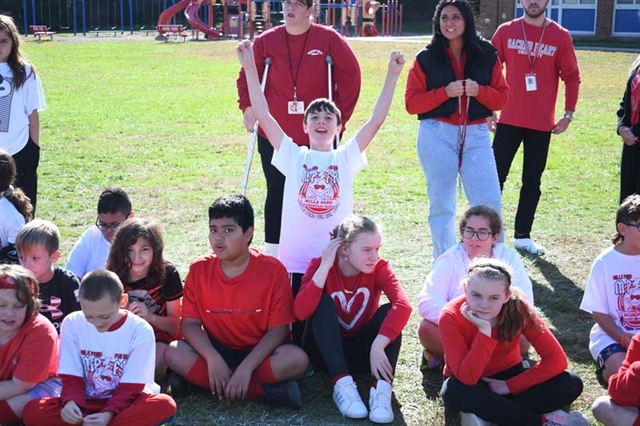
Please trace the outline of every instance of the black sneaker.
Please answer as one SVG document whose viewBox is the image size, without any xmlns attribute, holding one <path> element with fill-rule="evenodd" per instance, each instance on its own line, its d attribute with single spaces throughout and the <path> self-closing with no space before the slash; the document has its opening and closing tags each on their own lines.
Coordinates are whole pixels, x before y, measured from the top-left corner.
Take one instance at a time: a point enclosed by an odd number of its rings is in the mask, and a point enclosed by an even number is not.
<svg viewBox="0 0 640 426">
<path fill-rule="evenodd" d="M 301 399 L 299 387 L 296 381 L 288 381 L 274 384 L 261 384 L 264 392 L 259 399 L 268 404 L 279 406 L 284 406 L 296 409 L 301 409 Z"/>
</svg>

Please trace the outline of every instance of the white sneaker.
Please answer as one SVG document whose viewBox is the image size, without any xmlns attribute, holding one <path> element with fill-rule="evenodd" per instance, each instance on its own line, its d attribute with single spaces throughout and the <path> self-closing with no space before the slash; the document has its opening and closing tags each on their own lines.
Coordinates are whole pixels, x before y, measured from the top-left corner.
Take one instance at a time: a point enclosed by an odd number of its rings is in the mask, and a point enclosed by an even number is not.
<svg viewBox="0 0 640 426">
<path fill-rule="evenodd" d="M 383 380 L 378 380 L 376 387 L 371 387 L 370 391 L 369 406 L 370 410 L 369 415 L 369 420 L 374 423 L 392 423 L 394 420 L 394 416 L 391 404 L 392 388 L 390 384 Z"/>
<path fill-rule="evenodd" d="M 557 410 L 550 413 L 545 414 L 546 421 L 543 426 L 590 426 L 590 422 L 582 413 L 578 412 L 574 412 L 568 413 L 562 410 Z"/>
<path fill-rule="evenodd" d="M 368 416 L 368 411 L 361 398 L 358 392 L 357 387 L 351 376 L 345 376 L 338 380 L 334 386 L 333 400 L 342 415 L 351 418 L 364 418 Z"/>
<path fill-rule="evenodd" d="M 525 251 L 531 254 L 537 255 L 541 255 L 545 254 L 546 249 L 542 246 L 536 243 L 530 238 L 516 238 L 514 241 L 514 245 L 516 249 Z"/>
<path fill-rule="evenodd" d="M 489 426 L 493 425 L 493 424 L 482 419 L 476 415 L 472 413 L 460 412 L 460 420 L 461 426 Z"/>
</svg>

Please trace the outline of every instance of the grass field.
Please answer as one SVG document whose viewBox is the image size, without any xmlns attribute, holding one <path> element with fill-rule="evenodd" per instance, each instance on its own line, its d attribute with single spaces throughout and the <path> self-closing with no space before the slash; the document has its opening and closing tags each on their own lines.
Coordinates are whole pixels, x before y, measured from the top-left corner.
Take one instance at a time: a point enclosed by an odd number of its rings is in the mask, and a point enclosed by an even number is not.
<svg viewBox="0 0 640 426">
<path fill-rule="evenodd" d="M 237 107 L 235 84 L 238 68 L 233 42 L 199 43 L 158 43 L 150 39 L 116 42 L 25 42 L 25 50 L 42 77 L 48 108 L 41 116 L 43 153 L 41 162 L 38 217 L 54 221 L 62 231 L 64 260 L 78 236 L 95 221 L 97 197 L 105 186 L 121 186 L 130 193 L 137 215 L 158 218 L 166 228 L 166 257 L 175 263 L 184 278 L 191 260 L 208 251 L 206 207 L 222 194 L 240 191 L 248 139 Z M 592 400 L 606 392 L 597 383 L 587 346 L 592 319 L 578 308 L 591 264 L 596 255 L 609 244 L 617 205 L 620 140 L 615 134 L 616 111 L 634 54 L 578 51 L 583 80 L 576 119 L 567 133 L 553 137 L 548 166 L 543 181 L 543 194 L 534 227 L 534 235 L 547 249 L 546 256 L 524 258 L 532 280 L 538 308 L 563 344 L 573 370 L 582 376 L 586 390 L 571 408 L 588 414 Z M 413 303 L 432 262 L 424 178 L 415 153 L 416 118 L 405 113 L 402 99 L 408 64 L 402 75 L 388 119 L 368 152 L 370 166 L 358 175 L 355 184 L 355 213 L 368 215 L 384 226 L 385 234 L 382 256 L 389 259 Z M 178 424 L 362 424 L 344 420 L 332 404 L 330 380 L 324 375 L 309 375 L 301 381 L 304 410 L 270 409 L 252 402 L 220 403 L 201 396 L 179 400 Z M 415 312 L 406 328 L 397 373 L 394 404 L 397 424 L 424 425 L 457 424 L 456 417 L 446 413 L 437 392 L 441 380 L 435 375 L 422 376 L 419 371 L 420 347 L 416 334 L 419 317 Z M 370 113 L 384 78 L 388 53 L 393 49 L 403 50 L 409 59 L 422 47 L 419 43 L 350 41 L 363 71 L 362 95 L 346 136 L 363 123 Z M 248 196 L 253 202 L 257 217 L 256 247 L 262 247 L 262 206 L 265 194 L 264 180 L 256 157 L 249 181 Z M 507 242 L 511 243 L 513 220 L 519 186 L 519 159 L 503 192 Z M 365 377 L 358 380 L 366 401 L 369 384 Z M 464 198 L 460 198 L 460 211 L 466 207 Z"/>
</svg>

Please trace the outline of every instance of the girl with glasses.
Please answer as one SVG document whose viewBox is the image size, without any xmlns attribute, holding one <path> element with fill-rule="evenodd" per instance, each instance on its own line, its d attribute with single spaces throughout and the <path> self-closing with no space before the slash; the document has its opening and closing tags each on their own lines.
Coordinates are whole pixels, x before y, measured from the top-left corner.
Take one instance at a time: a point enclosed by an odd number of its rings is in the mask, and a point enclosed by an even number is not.
<svg viewBox="0 0 640 426">
<path fill-rule="evenodd" d="M 446 303 L 463 293 L 462 279 L 466 274 L 471 260 L 478 257 L 499 259 L 508 264 L 514 272 L 513 285 L 524 293 L 528 302 L 533 306 L 534 300 L 532 285 L 519 256 L 515 251 L 498 241 L 502 227 L 502 221 L 497 212 L 489 207 L 480 205 L 469 208 L 463 215 L 459 222 L 460 242 L 449 249 L 436 259 L 418 297 L 418 310 L 423 319 L 420 325 L 418 334 L 424 349 L 421 370 L 441 367 L 444 354 L 441 336 L 438 325 L 438 318 Z M 524 339 L 520 348 L 523 353 L 528 350 L 529 344 Z"/>
</svg>

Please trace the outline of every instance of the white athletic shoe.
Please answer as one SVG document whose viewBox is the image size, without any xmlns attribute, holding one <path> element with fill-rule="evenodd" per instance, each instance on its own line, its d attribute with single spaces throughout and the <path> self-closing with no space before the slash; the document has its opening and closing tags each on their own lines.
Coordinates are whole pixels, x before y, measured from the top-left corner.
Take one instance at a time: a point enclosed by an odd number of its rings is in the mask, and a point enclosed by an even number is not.
<svg viewBox="0 0 640 426">
<path fill-rule="evenodd" d="M 342 415 L 351 418 L 364 418 L 368 416 L 368 411 L 358 392 L 357 387 L 351 376 L 345 376 L 338 380 L 334 386 L 333 396 L 333 400 Z"/>
<path fill-rule="evenodd" d="M 545 414 L 546 421 L 543 426 L 590 426 L 590 422 L 582 413 L 578 412 L 574 412 L 568 413 L 562 410 L 557 410 L 550 413 Z"/>
<path fill-rule="evenodd" d="M 376 387 L 371 387 L 370 391 L 369 406 L 370 410 L 369 415 L 369 420 L 374 423 L 392 423 L 394 420 L 394 416 L 391 404 L 392 388 L 390 384 L 383 380 L 378 380 Z"/>
<path fill-rule="evenodd" d="M 492 426 L 493 424 L 482 419 L 476 415 L 472 413 L 460 412 L 460 420 L 461 426 Z"/>
<path fill-rule="evenodd" d="M 528 252 L 528 253 L 536 255 L 541 255 L 545 254 L 546 249 L 542 246 L 536 243 L 530 238 L 516 238 L 514 241 L 514 245 L 516 249 Z"/>
</svg>

